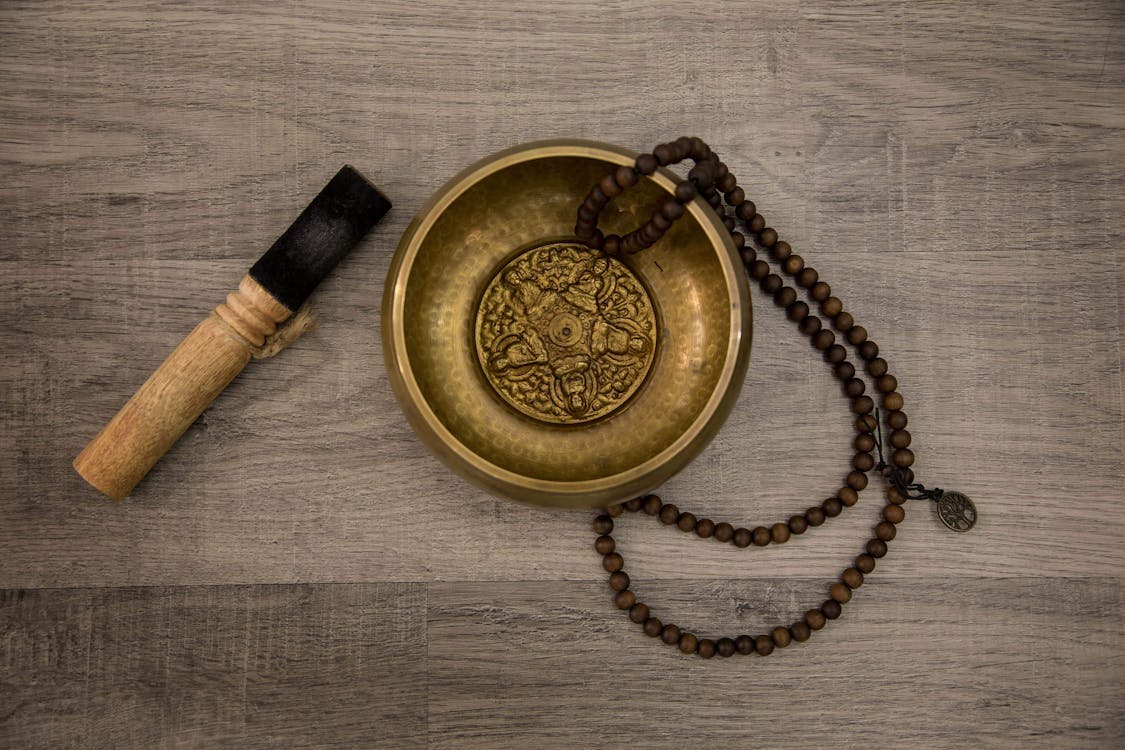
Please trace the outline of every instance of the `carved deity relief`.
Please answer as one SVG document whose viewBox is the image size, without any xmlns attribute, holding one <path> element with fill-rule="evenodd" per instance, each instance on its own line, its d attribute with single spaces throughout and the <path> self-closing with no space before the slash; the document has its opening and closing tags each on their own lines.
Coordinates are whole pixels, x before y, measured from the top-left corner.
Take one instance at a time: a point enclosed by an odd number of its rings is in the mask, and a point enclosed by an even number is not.
<svg viewBox="0 0 1125 750">
<path fill-rule="evenodd" d="M 506 402 L 526 415 L 551 423 L 574 424 L 590 421 L 618 409 L 640 387 L 653 362 L 656 343 L 656 322 L 652 303 L 644 287 L 623 263 L 575 243 L 556 243 L 535 248 L 516 257 L 496 274 L 484 293 L 477 316 L 476 339 L 478 358 L 489 383 Z"/>
</svg>

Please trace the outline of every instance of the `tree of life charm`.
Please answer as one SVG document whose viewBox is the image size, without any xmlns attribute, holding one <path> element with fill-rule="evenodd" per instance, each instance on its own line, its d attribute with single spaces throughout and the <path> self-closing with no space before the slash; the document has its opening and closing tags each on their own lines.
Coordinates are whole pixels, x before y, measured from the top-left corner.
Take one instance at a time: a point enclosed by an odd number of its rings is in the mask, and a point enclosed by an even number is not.
<svg viewBox="0 0 1125 750">
<path fill-rule="evenodd" d="M 951 530 L 961 532 L 970 530 L 975 524 L 977 520 L 977 513 L 975 505 L 966 495 L 958 492 L 944 492 L 938 500 L 937 509 L 940 520 Z"/>
<path fill-rule="evenodd" d="M 489 383 L 506 403 L 528 416 L 555 424 L 579 424 L 602 417 L 623 405 L 643 383 L 653 361 L 656 347 L 656 317 L 650 297 L 638 278 L 620 261 L 575 243 L 562 242 L 537 247 L 518 256 L 501 268 L 486 288 L 478 310 L 475 333 L 478 360 Z"/>
</svg>

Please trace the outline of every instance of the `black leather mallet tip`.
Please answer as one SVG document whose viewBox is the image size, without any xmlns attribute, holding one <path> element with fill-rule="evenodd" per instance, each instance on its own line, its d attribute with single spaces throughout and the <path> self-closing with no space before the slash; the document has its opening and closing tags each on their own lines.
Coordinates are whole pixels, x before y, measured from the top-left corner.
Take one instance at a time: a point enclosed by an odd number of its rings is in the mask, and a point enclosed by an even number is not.
<svg viewBox="0 0 1125 750">
<path fill-rule="evenodd" d="M 248 273 L 281 303 L 295 312 L 325 277 L 337 264 L 391 208 L 391 202 L 352 166 L 345 165 L 304 210 L 292 225 L 252 267 Z"/>
</svg>

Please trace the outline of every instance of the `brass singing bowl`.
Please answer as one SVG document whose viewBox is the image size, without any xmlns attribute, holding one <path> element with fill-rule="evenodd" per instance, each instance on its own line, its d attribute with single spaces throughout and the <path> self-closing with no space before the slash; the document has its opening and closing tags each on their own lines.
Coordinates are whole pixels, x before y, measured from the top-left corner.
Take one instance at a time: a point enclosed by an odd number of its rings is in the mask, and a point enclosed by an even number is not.
<svg viewBox="0 0 1125 750">
<path fill-rule="evenodd" d="M 716 213 L 698 197 L 657 245 L 617 261 L 580 247 L 573 235 L 577 210 L 592 185 L 621 165 L 632 165 L 637 154 L 615 146 L 570 139 L 530 143 L 489 156 L 455 176 L 430 199 L 403 235 L 389 271 L 383 299 L 382 335 L 390 382 L 417 435 L 451 468 L 493 494 L 532 504 L 572 508 L 604 507 L 651 491 L 682 468 L 713 438 L 739 395 L 749 358 L 752 319 L 747 282 L 738 253 Z M 613 199 L 601 215 L 600 228 L 623 235 L 644 224 L 675 188 L 675 174 L 663 169 Z"/>
</svg>

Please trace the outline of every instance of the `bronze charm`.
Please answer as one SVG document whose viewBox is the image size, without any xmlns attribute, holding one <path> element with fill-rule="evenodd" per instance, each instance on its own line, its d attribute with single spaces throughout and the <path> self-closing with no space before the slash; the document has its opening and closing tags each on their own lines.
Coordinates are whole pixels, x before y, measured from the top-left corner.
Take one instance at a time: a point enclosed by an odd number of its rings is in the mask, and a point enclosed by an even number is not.
<svg viewBox="0 0 1125 750">
<path fill-rule="evenodd" d="M 557 424 L 581 424 L 605 415 L 622 406 L 644 381 L 654 359 L 656 322 L 652 303 L 643 285 L 623 263 L 574 242 L 539 246 L 516 257 L 496 274 L 483 294 L 476 321 L 477 357 L 489 383 L 508 404 L 530 417 Z"/>
<path fill-rule="evenodd" d="M 969 497 L 961 493 L 947 491 L 942 494 L 937 504 L 937 511 L 940 519 L 945 526 L 954 531 L 962 532 L 970 530 L 975 524 L 977 520 L 977 512 L 975 506 Z"/>
</svg>

